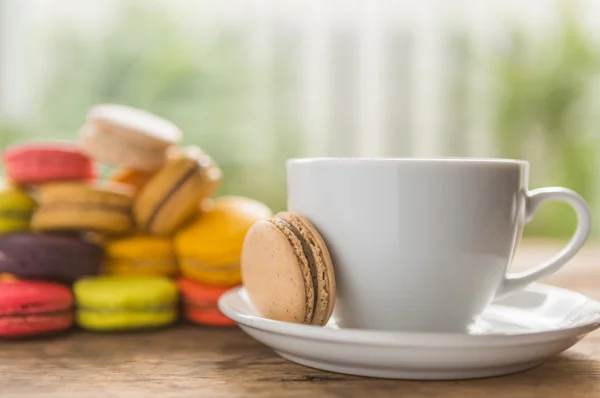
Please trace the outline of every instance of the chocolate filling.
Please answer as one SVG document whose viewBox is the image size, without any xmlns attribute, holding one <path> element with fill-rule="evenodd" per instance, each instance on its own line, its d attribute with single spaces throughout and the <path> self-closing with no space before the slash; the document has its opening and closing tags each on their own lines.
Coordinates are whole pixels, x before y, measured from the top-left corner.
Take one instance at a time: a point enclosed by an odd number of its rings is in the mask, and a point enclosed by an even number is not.
<svg viewBox="0 0 600 398">
<path fill-rule="evenodd" d="M 171 197 L 195 174 L 196 174 L 200 167 L 196 161 L 193 167 L 183 175 L 171 189 L 167 193 L 155 208 L 152 214 L 149 218 L 146 224 L 146 230 L 150 231 L 152 226 L 161 210 L 163 209 Z"/>
<path fill-rule="evenodd" d="M 297 237 L 301 244 L 303 252 L 307 259 L 310 268 L 311 274 L 312 283 L 314 292 L 313 297 L 313 315 L 317 305 L 318 288 L 317 269 L 315 260 L 311 249 L 309 245 L 306 241 L 302 236 L 299 230 L 291 224 L 284 220 L 280 219 L 274 219 L 270 221 L 288 229 Z"/>
</svg>

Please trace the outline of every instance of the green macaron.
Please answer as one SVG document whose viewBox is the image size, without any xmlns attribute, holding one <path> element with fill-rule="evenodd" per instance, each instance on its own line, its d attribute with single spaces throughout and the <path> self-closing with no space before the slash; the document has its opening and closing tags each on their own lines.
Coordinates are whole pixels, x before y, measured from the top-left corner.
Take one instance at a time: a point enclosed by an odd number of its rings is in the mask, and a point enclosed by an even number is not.
<svg viewBox="0 0 600 398">
<path fill-rule="evenodd" d="M 76 282 L 74 286 L 74 290 L 77 306 L 76 316 L 77 322 L 82 328 L 99 331 L 141 329 L 159 327 L 173 323 L 177 318 L 178 291 L 175 283 L 166 277 L 118 276 L 99 276 L 82 279 Z"/>
</svg>

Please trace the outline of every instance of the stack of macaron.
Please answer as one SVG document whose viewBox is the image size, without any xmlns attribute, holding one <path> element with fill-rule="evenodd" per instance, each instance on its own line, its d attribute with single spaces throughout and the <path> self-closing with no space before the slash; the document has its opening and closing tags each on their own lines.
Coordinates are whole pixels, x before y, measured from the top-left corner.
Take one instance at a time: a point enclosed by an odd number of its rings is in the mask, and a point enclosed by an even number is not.
<svg viewBox="0 0 600 398">
<path fill-rule="evenodd" d="M 210 156 L 197 146 L 181 146 L 181 130 L 169 121 L 143 110 L 117 104 L 101 104 L 91 108 L 75 142 L 22 143 L 5 149 L 3 157 L 7 184 L 0 191 L 0 337 L 20 337 L 64 330 L 76 323 L 82 328 L 94 331 L 143 329 L 173 324 L 181 315 L 193 323 L 218 326 L 234 325 L 217 309 L 217 299 L 227 290 L 241 283 L 240 260 L 244 235 L 253 224 L 272 215 L 268 207 L 252 199 L 235 196 L 215 198 L 223 174 Z M 112 169 L 106 178 L 99 178 L 99 164 Z"/>
<path fill-rule="evenodd" d="M 69 226 L 74 220 L 94 222 L 97 218 L 92 209 L 80 219 L 68 213 L 70 206 L 54 200 L 65 188 L 73 191 L 72 201 L 76 201 L 78 196 L 87 196 L 83 189 L 94 190 L 91 186 L 97 175 L 95 163 L 81 151 L 75 143 L 39 143 L 14 146 L 5 150 L 3 159 L 5 165 L 7 182 L 0 190 L 0 274 L 4 274 L 0 281 L 0 337 L 19 337 L 60 331 L 70 328 L 74 321 L 74 297 L 68 285 L 81 278 L 97 274 L 103 260 L 104 252 L 97 237 L 92 232 L 95 228 L 53 228 L 60 221 Z M 112 195 L 112 190 L 98 187 L 97 192 L 99 196 Z M 120 199 L 131 201 L 130 196 L 121 192 L 113 194 Z M 32 221 L 37 218 L 35 228 Z"/>
<path fill-rule="evenodd" d="M 217 300 L 224 292 L 234 286 L 242 283 L 240 265 L 243 243 L 247 232 L 252 225 L 271 216 L 271 210 L 260 202 L 241 197 L 222 197 L 214 200 L 204 202 L 198 216 L 175 235 L 174 246 L 178 259 L 181 276 L 178 283 L 182 293 L 185 317 L 193 322 L 216 325 L 234 325 L 233 321 L 221 314 L 217 307 Z"/>
</svg>

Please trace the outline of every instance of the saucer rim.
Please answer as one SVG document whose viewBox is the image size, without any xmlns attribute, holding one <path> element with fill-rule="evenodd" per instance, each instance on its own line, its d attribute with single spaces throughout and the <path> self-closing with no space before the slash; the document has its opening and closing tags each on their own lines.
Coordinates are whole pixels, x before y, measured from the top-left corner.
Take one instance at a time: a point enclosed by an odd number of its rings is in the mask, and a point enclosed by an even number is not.
<svg viewBox="0 0 600 398">
<path fill-rule="evenodd" d="M 524 289 L 546 292 L 551 291 L 580 296 L 599 309 L 597 315 L 584 323 L 562 328 L 522 333 L 488 334 L 473 335 L 453 332 L 449 333 L 437 332 L 410 332 L 345 328 L 335 329 L 318 326 L 273 320 L 256 315 L 249 314 L 227 304 L 231 296 L 240 296 L 245 287 L 239 285 L 227 291 L 218 299 L 218 306 L 221 312 L 239 325 L 262 331 L 290 337 L 323 341 L 327 342 L 359 344 L 373 346 L 399 346 L 414 347 L 418 346 L 439 347 L 510 345 L 517 345 L 536 344 L 568 338 L 581 338 L 592 331 L 600 327 L 600 302 L 581 293 L 557 286 L 540 283 L 532 283 Z"/>
</svg>

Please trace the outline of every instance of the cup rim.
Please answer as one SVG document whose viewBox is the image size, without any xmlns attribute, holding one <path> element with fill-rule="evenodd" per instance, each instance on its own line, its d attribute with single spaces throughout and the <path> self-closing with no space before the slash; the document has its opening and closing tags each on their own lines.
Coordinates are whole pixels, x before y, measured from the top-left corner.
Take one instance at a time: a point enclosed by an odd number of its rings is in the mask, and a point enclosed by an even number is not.
<svg viewBox="0 0 600 398">
<path fill-rule="evenodd" d="M 463 157 L 370 157 L 300 157 L 296 158 L 290 158 L 286 160 L 286 164 L 312 164 L 316 163 L 359 164 L 383 164 L 387 163 L 418 164 L 445 164 L 481 166 L 482 165 L 498 165 L 502 166 L 507 165 L 516 165 L 525 167 L 529 166 L 529 162 L 525 160 L 507 158 Z"/>
</svg>

